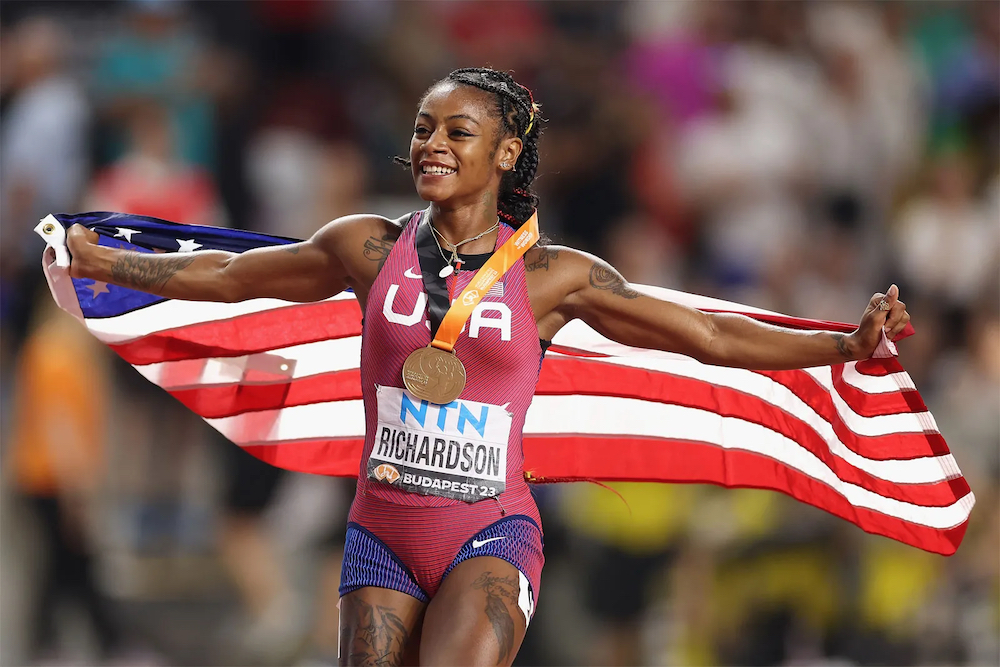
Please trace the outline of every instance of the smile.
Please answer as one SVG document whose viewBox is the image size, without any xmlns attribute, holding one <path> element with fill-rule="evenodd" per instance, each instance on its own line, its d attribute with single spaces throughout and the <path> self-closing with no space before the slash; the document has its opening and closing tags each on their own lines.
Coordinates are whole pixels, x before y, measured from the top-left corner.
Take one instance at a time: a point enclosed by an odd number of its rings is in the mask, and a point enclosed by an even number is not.
<svg viewBox="0 0 1000 667">
<path fill-rule="evenodd" d="M 445 176 L 456 173 L 457 169 L 438 165 L 423 165 L 421 168 L 421 173 L 427 175 Z"/>
</svg>

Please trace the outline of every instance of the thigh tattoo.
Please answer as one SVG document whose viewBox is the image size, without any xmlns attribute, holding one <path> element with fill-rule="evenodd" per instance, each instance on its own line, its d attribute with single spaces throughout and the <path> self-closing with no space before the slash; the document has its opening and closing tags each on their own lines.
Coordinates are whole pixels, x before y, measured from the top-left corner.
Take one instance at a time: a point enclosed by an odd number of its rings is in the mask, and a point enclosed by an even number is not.
<svg viewBox="0 0 1000 667">
<path fill-rule="evenodd" d="M 494 576 L 491 572 L 484 572 L 470 585 L 475 589 L 482 589 L 486 594 L 486 606 L 485 611 L 495 633 L 499 646 L 498 664 L 504 663 L 513 649 L 514 641 L 515 624 L 504 601 L 507 600 L 516 607 L 519 588 L 519 581 L 513 577 Z"/>
<path fill-rule="evenodd" d="M 393 608 L 369 604 L 356 596 L 344 596 L 342 606 L 342 626 L 340 643 L 350 665 L 377 666 L 401 665 L 403 652 L 409 638 L 409 634 L 404 624 Z"/>
</svg>

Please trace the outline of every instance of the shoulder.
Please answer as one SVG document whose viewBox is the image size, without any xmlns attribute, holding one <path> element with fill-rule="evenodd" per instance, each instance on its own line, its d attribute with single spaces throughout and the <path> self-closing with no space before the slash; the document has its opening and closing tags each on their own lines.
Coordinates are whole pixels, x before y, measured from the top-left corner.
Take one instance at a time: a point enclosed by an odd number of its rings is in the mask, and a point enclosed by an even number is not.
<svg viewBox="0 0 1000 667">
<path fill-rule="evenodd" d="M 549 274 L 549 278 L 572 278 L 576 276 L 582 276 L 585 280 L 591 268 L 596 263 L 601 263 L 600 259 L 588 253 L 567 246 L 555 245 L 536 246 L 527 251 L 524 257 L 526 271 L 533 274 L 538 273 Z"/>
<path fill-rule="evenodd" d="M 373 282 L 412 214 L 408 214 L 397 219 L 391 219 L 381 216 L 369 214 L 359 214 L 342 217 L 327 223 L 310 239 L 310 243 L 330 255 L 338 257 L 356 283 L 351 286 L 357 287 L 369 285 Z"/>
<path fill-rule="evenodd" d="M 322 245 L 333 242 L 338 244 L 345 241 L 358 240 L 363 241 L 370 237 L 380 240 L 395 242 L 401 233 L 406 222 L 409 218 L 409 214 L 395 220 L 372 214 L 356 214 L 338 218 L 325 224 L 312 238 L 313 242 Z"/>
</svg>

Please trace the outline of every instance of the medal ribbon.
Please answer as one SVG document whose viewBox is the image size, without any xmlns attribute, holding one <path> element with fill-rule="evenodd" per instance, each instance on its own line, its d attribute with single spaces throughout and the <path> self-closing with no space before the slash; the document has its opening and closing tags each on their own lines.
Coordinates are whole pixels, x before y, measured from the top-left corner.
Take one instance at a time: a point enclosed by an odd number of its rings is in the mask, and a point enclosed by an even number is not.
<svg viewBox="0 0 1000 667">
<path fill-rule="evenodd" d="M 424 221 L 416 231 L 417 251 L 422 277 L 428 296 L 428 313 L 434 334 L 431 345 L 451 353 L 465 323 L 472 312 L 489 290 L 540 238 L 536 211 L 484 264 L 451 306 L 447 308 L 448 296 L 445 279 L 439 277 L 438 272 L 444 265 L 433 239 L 433 232 L 429 227 L 429 216 L 425 216 Z M 448 311 L 441 316 L 446 306 Z"/>
</svg>

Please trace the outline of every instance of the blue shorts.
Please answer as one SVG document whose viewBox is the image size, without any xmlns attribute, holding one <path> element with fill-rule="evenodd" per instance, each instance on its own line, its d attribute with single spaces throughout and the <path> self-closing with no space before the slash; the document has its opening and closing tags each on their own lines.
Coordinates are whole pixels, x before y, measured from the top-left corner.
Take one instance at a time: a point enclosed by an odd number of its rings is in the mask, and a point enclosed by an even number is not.
<svg viewBox="0 0 1000 667">
<path fill-rule="evenodd" d="M 508 562 L 519 570 L 519 604 L 528 623 L 535 609 L 542 562 L 543 536 L 538 526 L 529 516 L 515 515 L 503 518 L 488 526 L 466 541 L 438 578 L 435 570 L 421 569 L 426 572 L 424 585 L 419 584 L 412 568 L 405 563 L 378 537 L 358 523 L 348 523 L 339 592 L 341 596 L 364 587 L 377 587 L 400 591 L 427 603 L 439 587 L 444 578 L 460 563 L 473 557 L 492 556 Z"/>
</svg>

